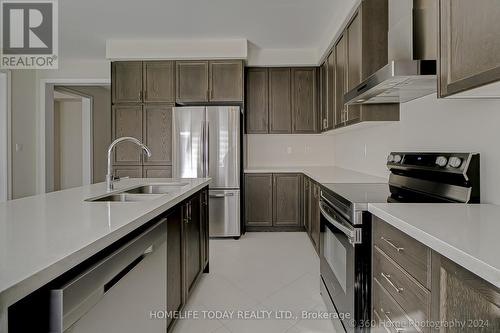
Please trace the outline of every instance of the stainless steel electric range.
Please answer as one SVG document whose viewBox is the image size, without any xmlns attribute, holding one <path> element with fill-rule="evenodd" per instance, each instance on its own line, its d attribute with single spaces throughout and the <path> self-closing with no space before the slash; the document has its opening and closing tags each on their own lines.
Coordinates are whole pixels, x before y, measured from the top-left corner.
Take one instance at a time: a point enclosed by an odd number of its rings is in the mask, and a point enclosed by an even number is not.
<svg viewBox="0 0 500 333">
<path fill-rule="evenodd" d="M 413 153 L 395 152 L 388 155 L 387 164 L 390 171 L 389 183 L 380 184 L 322 184 L 320 207 L 321 215 L 320 259 L 321 273 L 321 294 L 330 311 L 337 313 L 340 320 L 334 320 L 338 327 L 339 321 L 345 332 L 369 332 L 369 323 L 371 315 L 371 216 L 368 210 L 368 203 L 385 203 L 423 202 L 432 203 L 446 202 L 465 203 L 480 203 L 479 154 L 469 153 Z"/>
</svg>

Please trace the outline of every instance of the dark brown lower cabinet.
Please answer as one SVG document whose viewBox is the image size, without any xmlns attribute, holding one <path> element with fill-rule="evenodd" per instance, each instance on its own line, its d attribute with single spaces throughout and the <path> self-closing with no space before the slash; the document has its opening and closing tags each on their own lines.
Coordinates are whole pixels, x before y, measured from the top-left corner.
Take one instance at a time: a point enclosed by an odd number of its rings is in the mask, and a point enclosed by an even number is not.
<svg viewBox="0 0 500 333">
<path fill-rule="evenodd" d="M 298 174 L 273 174 L 273 226 L 300 226 L 301 222 L 302 204 L 301 196 L 302 192 L 302 175 Z"/>
<path fill-rule="evenodd" d="M 251 227 L 254 226 L 272 226 L 273 222 L 273 209 L 272 204 L 273 194 L 273 178 L 272 174 L 245 174 L 245 205 L 246 225 Z"/>
<path fill-rule="evenodd" d="M 183 211 L 180 207 L 173 210 L 167 217 L 168 221 L 167 230 L 167 292 L 167 311 L 178 311 L 185 302 L 183 291 L 183 256 L 182 217 Z M 170 327 L 172 320 L 170 316 L 167 320 L 167 326 Z"/>
<path fill-rule="evenodd" d="M 188 297 L 191 294 L 194 284 L 201 268 L 201 240 L 202 236 L 201 231 L 201 214 L 200 206 L 201 202 L 199 196 L 194 196 L 186 203 L 183 221 L 184 225 L 185 249 L 186 267 L 185 265 L 186 281 L 186 292 Z"/>
<path fill-rule="evenodd" d="M 286 230 L 293 231 L 302 229 L 302 175 L 291 173 L 282 173 L 278 174 L 245 174 L 245 199 L 246 205 L 245 209 L 247 230 L 254 231 L 254 226 L 258 230 L 274 231 Z"/>
<path fill-rule="evenodd" d="M 500 332 L 500 289 L 436 252 L 377 217 L 373 217 L 373 241 L 372 260 L 373 264 L 372 295 L 373 320 L 380 324 L 378 332 L 385 331 L 387 322 L 391 321 L 406 332 L 430 332 L 434 333 L 453 332 Z M 425 323 L 456 324 L 453 326 L 442 325 L 439 329 L 429 325 L 407 326 L 411 323 Z M 466 326 L 460 328 L 458 322 Z M 396 247 L 399 251 L 391 251 Z M 388 248 L 381 245 L 389 244 Z"/>
<path fill-rule="evenodd" d="M 193 290 L 202 272 L 208 272 L 209 257 L 208 212 L 208 189 L 207 187 L 189 198 L 172 210 L 167 216 L 168 225 L 167 282 L 167 311 L 178 311 L 182 310 Z M 169 332 L 172 330 L 175 323 L 175 319 L 168 318 L 167 323 Z"/>
<path fill-rule="evenodd" d="M 303 223 L 307 233 L 309 234 L 310 232 L 310 197 L 311 193 L 310 192 L 311 182 L 309 178 L 309 177 L 304 176 L 303 195 Z"/>
<path fill-rule="evenodd" d="M 309 205 L 309 235 L 315 249 L 319 254 L 320 223 L 320 211 L 319 207 L 320 197 L 320 185 L 312 181 L 311 182 L 310 188 Z"/>
</svg>

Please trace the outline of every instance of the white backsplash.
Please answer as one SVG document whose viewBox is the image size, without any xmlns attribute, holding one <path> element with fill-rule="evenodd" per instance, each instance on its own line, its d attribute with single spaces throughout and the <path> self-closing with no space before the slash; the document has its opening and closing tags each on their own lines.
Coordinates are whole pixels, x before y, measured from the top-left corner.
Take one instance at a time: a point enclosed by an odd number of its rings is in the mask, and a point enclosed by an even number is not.
<svg viewBox="0 0 500 333">
<path fill-rule="evenodd" d="M 333 150 L 334 144 L 332 136 L 324 135 L 274 135 L 250 134 L 246 136 L 246 167 L 273 166 L 309 166 L 313 165 L 324 166 L 330 166 L 334 165 L 334 155 Z"/>
</svg>

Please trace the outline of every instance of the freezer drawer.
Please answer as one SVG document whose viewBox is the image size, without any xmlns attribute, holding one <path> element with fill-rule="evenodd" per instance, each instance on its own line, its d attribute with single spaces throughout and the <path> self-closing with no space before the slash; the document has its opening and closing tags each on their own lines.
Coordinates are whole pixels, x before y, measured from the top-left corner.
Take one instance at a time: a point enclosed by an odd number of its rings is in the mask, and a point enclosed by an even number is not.
<svg viewBox="0 0 500 333">
<path fill-rule="evenodd" d="M 209 190 L 209 233 L 210 237 L 240 237 L 240 190 Z"/>
</svg>

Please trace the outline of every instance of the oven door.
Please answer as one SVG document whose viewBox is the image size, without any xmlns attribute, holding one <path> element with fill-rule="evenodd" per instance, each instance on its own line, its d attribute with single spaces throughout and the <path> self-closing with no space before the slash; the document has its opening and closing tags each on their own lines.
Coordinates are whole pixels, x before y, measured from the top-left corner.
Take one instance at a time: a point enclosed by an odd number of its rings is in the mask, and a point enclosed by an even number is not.
<svg viewBox="0 0 500 333">
<path fill-rule="evenodd" d="M 321 218 L 320 253 L 320 263 L 322 280 L 328 292 L 328 295 L 322 295 L 326 302 L 330 301 L 336 310 L 343 325 L 346 332 L 355 332 L 355 328 L 352 322 L 353 319 L 357 319 L 355 302 L 357 289 L 355 286 L 356 280 L 356 246 L 361 243 L 361 228 L 355 228 L 344 218 L 326 203 L 322 201 L 320 204 Z"/>
</svg>

